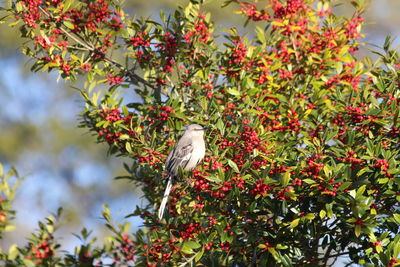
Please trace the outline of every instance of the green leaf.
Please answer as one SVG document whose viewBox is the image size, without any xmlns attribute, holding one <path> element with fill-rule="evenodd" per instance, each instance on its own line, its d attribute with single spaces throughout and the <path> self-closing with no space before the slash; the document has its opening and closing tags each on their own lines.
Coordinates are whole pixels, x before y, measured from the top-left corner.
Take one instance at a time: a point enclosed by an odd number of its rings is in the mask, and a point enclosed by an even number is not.
<svg viewBox="0 0 400 267">
<path fill-rule="evenodd" d="M 193 253 L 193 249 L 195 249 L 200 247 L 202 246 L 198 243 L 194 241 L 188 241 L 184 243 L 182 248 L 182 252 L 183 252 L 187 254 L 191 254 Z"/>
<path fill-rule="evenodd" d="M 212 176 L 206 176 L 206 179 L 209 181 L 216 183 L 218 183 L 218 184 L 223 182 L 222 179 L 218 178 L 220 177 Z"/>
<path fill-rule="evenodd" d="M 342 62 L 340 61 L 338 62 L 336 62 L 336 67 L 335 65 L 337 73 L 340 74 L 342 72 L 343 68 Z"/>
<path fill-rule="evenodd" d="M 226 88 L 226 92 L 234 96 L 239 96 L 242 94 L 236 89 L 232 88 L 228 88 L 227 90 Z"/>
<path fill-rule="evenodd" d="M 281 244 L 277 244 L 276 247 L 276 249 L 287 249 L 290 248 L 286 245 Z"/>
<path fill-rule="evenodd" d="M 323 219 L 326 215 L 326 211 L 325 210 L 321 210 L 319 213 L 320 218 Z"/>
<path fill-rule="evenodd" d="M 127 152 L 132 153 L 133 153 L 131 145 L 129 142 L 126 142 L 125 147 L 127 151 Z"/>
<path fill-rule="evenodd" d="M 258 40 L 264 45 L 266 44 L 266 41 L 265 32 L 261 27 L 257 26 L 256 27 L 256 31 Z"/>
<path fill-rule="evenodd" d="M 17 244 L 12 244 L 14 245 L 11 245 L 8 251 L 8 259 L 12 261 L 13 260 L 17 257 L 18 253 L 19 253 Z"/>
<path fill-rule="evenodd" d="M 123 113 L 125 117 L 128 117 L 129 116 L 129 112 L 126 105 L 122 106 Z"/>
<path fill-rule="evenodd" d="M 188 241 L 184 243 L 184 247 L 192 249 L 196 249 L 202 246 L 197 242 L 195 241 Z"/>
<path fill-rule="evenodd" d="M 356 197 L 356 191 L 355 190 L 352 190 L 348 191 L 349 195 L 353 198 L 355 199 Z"/>
<path fill-rule="evenodd" d="M 331 203 L 329 204 L 327 204 L 325 205 L 327 213 L 328 218 L 332 218 L 333 216 L 333 212 L 332 208 L 333 204 Z"/>
<path fill-rule="evenodd" d="M 231 160 L 228 160 L 228 164 L 236 173 L 240 173 L 240 172 L 236 163 Z"/>
<path fill-rule="evenodd" d="M 95 126 L 97 127 L 100 127 L 105 124 L 106 121 L 100 121 L 97 123 L 96 124 Z"/>
<path fill-rule="evenodd" d="M 111 216 L 110 209 L 108 205 L 103 203 L 102 207 L 103 205 L 102 215 L 105 220 L 106 218 L 106 221 L 110 222 L 111 220 Z"/>
<path fill-rule="evenodd" d="M 24 265 L 22 266 L 29 267 L 33 267 L 38 266 L 30 260 L 26 259 L 23 259 L 23 263 Z"/>
<path fill-rule="evenodd" d="M 164 10 L 162 8 L 160 11 L 160 16 L 161 22 L 165 22 L 166 20 L 166 15 Z"/>
<path fill-rule="evenodd" d="M 389 179 L 387 178 L 380 178 L 382 179 L 378 179 L 378 183 L 380 184 L 384 184 L 388 183 Z"/>
<path fill-rule="evenodd" d="M 281 22 L 275 20 L 271 22 L 271 25 L 277 26 L 281 27 L 286 25 L 285 24 Z"/>
<path fill-rule="evenodd" d="M 357 191 L 355 199 L 356 199 L 360 198 L 363 194 L 366 188 L 366 185 L 362 185 Z"/>
<path fill-rule="evenodd" d="M 221 134 L 224 134 L 225 125 L 223 121 L 221 120 L 223 119 L 218 119 L 216 125 L 215 125 L 217 129 L 218 129 Z"/>
<path fill-rule="evenodd" d="M 348 188 L 352 183 L 353 182 L 344 182 L 339 186 L 340 187 L 336 190 L 340 192 Z"/>
<path fill-rule="evenodd" d="M 17 20 L 9 24 L 7 25 L 11 27 L 12 27 L 16 25 L 23 20 Z M 16 3 L 18 4 L 21 2 Z"/>
<path fill-rule="evenodd" d="M 204 249 L 203 249 L 199 252 L 198 252 L 195 258 L 195 261 L 198 262 L 202 257 L 204 253 Z"/>
<path fill-rule="evenodd" d="M 16 226 L 14 225 L 6 225 L 4 229 L 5 232 L 10 232 L 16 229 Z"/>
<path fill-rule="evenodd" d="M 315 180 L 309 179 L 306 179 L 302 180 L 302 181 L 308 184 L 316 184 Z"/>
<path fill-rule="evenodd" d="M 307 220 L 314 220 L 315 216 L 316 215 L 312 213 L 308 213 L 307 215 L 302 218 L 305 218 Z"/>
<path fill-rule="evenodd" d="M 124 134 L 120 136 L 119 139 L 122 140 L 126 140 L 130 139 L 130 136 L 128 134 Z"/>
<path fill-rule="evenodd" d="M 63 21 L 63 23 L 66 27 L 70 29 L 74 29 L 75 27 L 73 23 L 69 21 Z"/>
<path fill-rule="evenodd" d="M 400 214 L 393 214 L 393 218 L 396 219 L 394 220 L 400 224 Z"/>
<path fill-rule="evenodd" d="M 288 185 L 291 178 L 291 174 L 290 171 L 288 171 L 284 173 L 281 178 L 281 183 L 283 187 L 286 187 Z"/>
<path fill-rule="evenodd" d="M 362 231 L 362 230 L 361 226 L 357 224 L 356 226 L 355 224 L 355 233 L 356 237 L 359 237 Z"/>
</svg>

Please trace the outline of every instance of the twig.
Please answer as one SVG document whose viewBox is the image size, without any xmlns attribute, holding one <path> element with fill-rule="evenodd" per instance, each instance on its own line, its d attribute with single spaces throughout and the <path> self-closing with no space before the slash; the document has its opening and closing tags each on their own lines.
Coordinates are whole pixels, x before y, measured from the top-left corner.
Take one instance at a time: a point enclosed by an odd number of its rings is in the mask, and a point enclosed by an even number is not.
<svg viewBox="0 0 400 267">
<path fill-rule="evenodd" d="M 255 267 L 256 266 L 257 254 L 257 247 L 255 247 L 253 254 L 251 263 L 251 267 Z"/>
<path fill-rule="evenodd" d="M 332 244 L 332 243 L 330 244 L 328 248 L 323 259 L 325 265 L 327 265 L 327 261 L 328 262 L 331 255 L 330 255 L 334 247 Z"/>
<path fill-rule="evenodd" d="M 129 70 L 125 68 L 121 64 L 106 56 L 103 57 L 105 61 L 110 63 L 119 68 L 123 71 L 130 77 L 134 80 L 138 81 L 144 85 L 149 87 L 156 91 L 159 89 L 150 83 L 140 76 L 136 74 L 133 70 Z M 95 52 L 95 48 L 90 44 L 86 42 L 83 38 L 76 34 L 71 33 L 62 26 L 60 26 L 59 29 L 70 38 L 83 47 L 83 48 L 72 47 L 74 48 L 72 49 L 83 50 L 87 51 L 91 53 Z M 39 8 L 48 18 L 52 18 L 52 17 L 46 10 L 39 6 Z"/>
<path fill-rule="evenodd" d="M 66 48 L 72 49 L 84 51 L 88 51 L 88 49 L 87 48 L 83 48 L 75 46 L 71 46 L 69 45 L 65 47 L 68 47 Z"/>
<path fill-rule="evenodd" d="M 196 253 L 196 254 L 191 257 L 192 258 L 187 259 L 185 258 L 187 261 L 186 262 L 181 264 L 180 266 L 179 264 L 179 267 L 183 267 L 187 265 L 189 263 L 196 257 L 198 253 Z"/>
<path fill-rule="evenodd" d="M 61 26 L 58 28 L 62 31 L 69 37 L 79 44 L 85 48 L 90 51 L 92 51 L 95 49 L 92 47 L 88 45 L 90 44 L 86 44 L 88 43 L 80 37 L 74 34 L 72 34 Z M 39 6 L 39 8 L 48 18 L 52 18 L 51 15 L 46 12 L 43 8 Z"/>
<path fill-rule="evenodd" d="M 131 77 L 133 79 L 155 90 L 158 89 L 140 76 L 135 73 L 131 70 L 129 70 L 125 68 L 119 63 L 110 58 L 106 57 L 104 57 L 104 60 L 114 65 L 122 70 L 127 73 L 127 75 Z"/>
<path fill-rule="evenodd" d="M 167 75 L 166 77 L 169 82 L 170 83 L 172 87 L 176 87 L 175 86 L 173 82 L 169 76 Z"/>
</svg>

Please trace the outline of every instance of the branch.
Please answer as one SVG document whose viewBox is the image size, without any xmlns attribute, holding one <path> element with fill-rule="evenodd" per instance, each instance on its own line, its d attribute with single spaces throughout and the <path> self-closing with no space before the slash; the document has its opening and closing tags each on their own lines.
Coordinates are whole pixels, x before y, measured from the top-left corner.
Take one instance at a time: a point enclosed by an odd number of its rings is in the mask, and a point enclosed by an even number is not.
<svg viewBox="0 0 400 267">
<path fill-rule="evenodd" d="M 125 68 L 119 63 L 110 58 L 105 55 L 104 58 L 105 61 L 108 62 L 117 67 L 123 71 L 130 77 L 140 83 L 153 89 L 153 90 L 157 90 L 160 89 L 156 87 L 150 83 L 140 76 L 136 74 L 133 70 L 129 70 Z M 66 29 L 61 25 L 59 29 L 70 38 L 83 47 L 83 49 L 81 48 L 80 47 L 79 50 L 84 50 L 89 52 L 90 53 L 95 52 L 95 47 L 87 42 L 80 36 L 77 34 L 72 33 Z M 40 11 L 47 17 L 51 19 L 52 19 L 52 16 L 44 9 L 40 6 L 39 7 Z M 78 49 L 77 47 L 73 49 Z"/>
<path fill-rule="evenodd" d="M 255 267 L 256 266 L 257 254 L 257 247 L 255 247 L 253 254 L 252 260 L 251 263 L 251 267 Z"/>
<path fill-rule="evenodd" d="M 85 48 L 89 51 L 93 51 L 95 49 L 92 47 L 84 40 L 78 35 L 74 34 L 72 34 L 68 31 L 62 26 L 61 26 L 58 28 L 62 31 L 69 37 L 79 44 Z M 39 8 L 47 17 L 52 19 L 52 16 L 44 9 L 40 6 L 39 7 Z"/>
<path fill-rule="evenodd" d="M 186 259 L 185 257 L 186 262 L 185 262 L 180 265 L 179 266 L 179 267 L 183 267 L 187 265 L 188 263 L 192 262 L 192 260 L 196 257 L 198 253 L 196 253 L 196 254 L 191 257 L 192 258 Z"/>
<path fill-rule="evenodd" d="M 327 265 L 327 263 L 329 259 L 330 257 L 331 259 L 331 255 L 330 255 L 334 246 L 331 244 L 328 248 L 323 259 L 325 265 Z"/>
<path fill-rule="evenodd" d="M 104 59 L 105 61 L 110 63 L 119 68 L 123 71 L 130 77 L 135 80 L 155 90 L 158 88 L 156 87 L 147 81 L 143 78 L 132 71 L 125 68 L 119 63 L 110 58 L 109 58 L 105 56 Z"/>
</svg>

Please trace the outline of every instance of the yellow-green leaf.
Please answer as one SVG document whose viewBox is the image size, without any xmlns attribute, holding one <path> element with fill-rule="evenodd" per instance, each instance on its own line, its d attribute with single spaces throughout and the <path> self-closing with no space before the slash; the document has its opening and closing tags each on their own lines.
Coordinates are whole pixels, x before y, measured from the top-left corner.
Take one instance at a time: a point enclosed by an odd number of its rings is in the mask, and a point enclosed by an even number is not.
<svg viewBox="0 0 400 267">
<path fill-rule="evenodd" d="M 8 259 L 10 260 L 14 260 L 18 254 L 18 248 L 17 244 L 14 244 L 10 246 L 8 253 Z"/>
<path fill-rule="evenodd" d="M 14 225 L 6 225 L 6 227 L 4 229 L 5 232 L 10 232 L 14 230 L 15 230 L 16 226 Z"/>
<path fill-rule="evenodd" d="M 291 176 L 290 171 L 288 171 L 284 173 L 281 179 L 281 183 L 283 187 L 286 187 L 288 184 L 291 178 Z"/>
<path fill-rule="evenodd" d="M 316 216 L 312 213 L 308 213 L 304 218 L 307 220 L 313 220 L 315 217 Z"/>
<path fill-rule="evenodd" d="M 125 147 L 127 151 L 127 152 L 132 153 L 133 153 L 132 148 L 129 142 L 126 142 Z"/>
<path fill-rule="evenodd" d="M 393 216 L 396 222 L 400 223 L 400 214 L 393 214 Z"/>
<path fill-rule="evenodd" d="M 241 95 L 239 91 L 233 88 L 229 88 L 225 91 L 228 93 L 235 96 L 239 96 Z"/>
<path fill-rule="evenodd" d="M 326 211 L 325 210 L 321 210 L 319 213 L 320 218 L 323 219 L 326 215 Z"/>
<path fill-rule="evenodd" d="M 182 252 L 186 253 L 187 254 L 191 254 L 193 253 L 193 249 L 199 248 L 201 245 L 198 243 L 194 241 L 188 241 L 184 243 L 182 248 Z"/>
<path fill-rule="evenodd" d="M 200 260 L 204 253 L 204 249 L 202 250 L 198 253 L 197 254 L 195 258 L 195 261 L 198 262 Z"/>
<path fill-rule="evenodd" d="M 69 21 L 63 21 L 63 24 L 70 29 L 74 29 L 75 28 L 74 24 Z"/>
<path fill-rule="evenodd" d="M 359 225 L 355 225 L 355 234 L 357 238 L 361 233 L 361 226 Z"/>
<path fill-rule="evenodd" d="M 301 218 L 296 218 L 298 219 L 293 220 L 290 225 L 290 226 L 292 229 L 298 226 L 300 219 Z"/>
<path fill-rule="evenodd" d="M 240 173 L 240 172 L 236 163 L 231 160 L 228 160 L 228 164 L 236 173 Z"/>
</svg>

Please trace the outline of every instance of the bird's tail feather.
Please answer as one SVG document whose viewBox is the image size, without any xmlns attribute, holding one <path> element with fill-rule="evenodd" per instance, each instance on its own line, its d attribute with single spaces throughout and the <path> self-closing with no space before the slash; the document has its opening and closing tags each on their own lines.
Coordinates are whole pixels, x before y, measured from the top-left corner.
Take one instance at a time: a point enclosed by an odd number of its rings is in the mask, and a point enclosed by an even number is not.
<svg viewBox="0 0 400 267">
<path fill-rule="evenodd" d="M 167 204 L 169 195 L 172 188 L 172 183 L 173 177 L 171 176 L 169 176 L 168 181 L 166 188 L 164 192 L 163 198 L 161 204 L 159 208 L 158 215 L 159 220 L 161 220 L 163 216 L 166 205 Z"/>
</svg>

